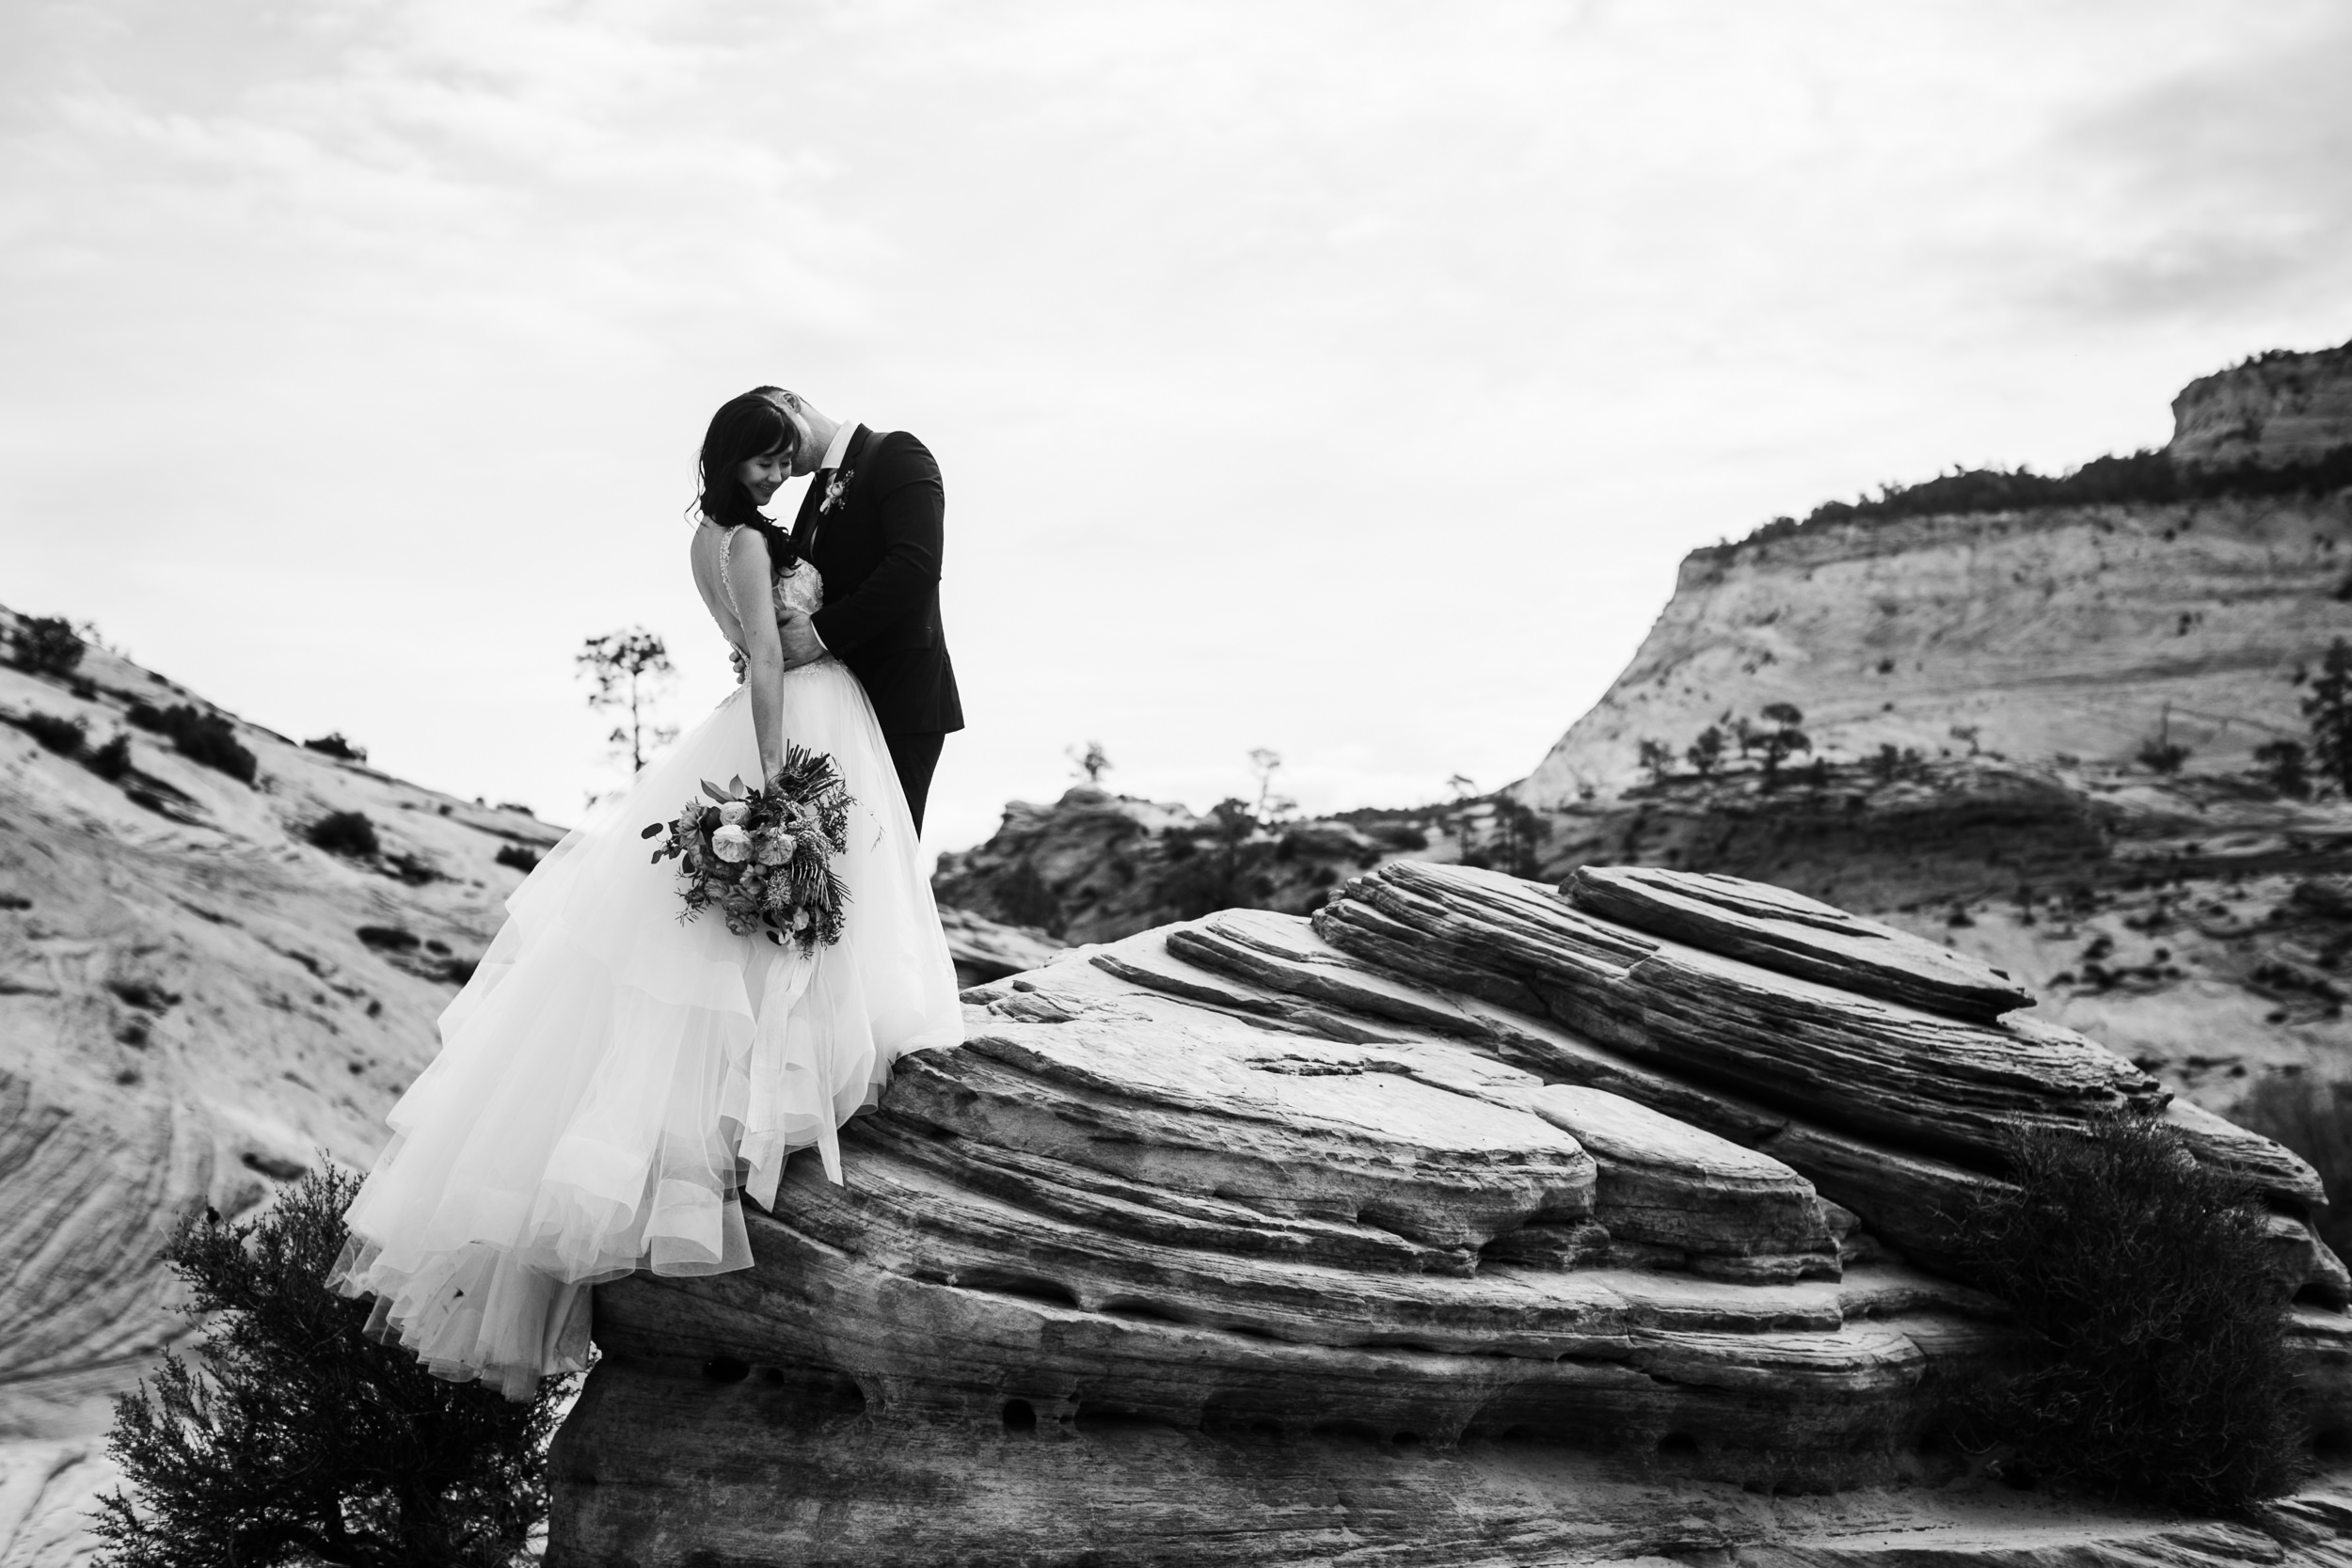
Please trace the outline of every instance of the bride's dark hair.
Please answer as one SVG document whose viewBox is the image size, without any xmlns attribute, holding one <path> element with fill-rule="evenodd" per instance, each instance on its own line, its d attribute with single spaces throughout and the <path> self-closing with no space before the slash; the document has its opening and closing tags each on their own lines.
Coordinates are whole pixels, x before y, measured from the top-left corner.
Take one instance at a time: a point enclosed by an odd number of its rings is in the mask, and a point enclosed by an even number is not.
<svg viewBox="0 0 2352 1568">
<path fill-rule="evenodd" d="M 729 400 L 714 413 L 697 457 L 700 491 L 695 507 L 701 515 L 723 527 L 747 527 L 760 533 L 766 541 L 772 568 L 779 573 L 788 568 L 797 558 L 787 531 L 759 514 L 739 476 L 739 466 L 747 460 L 781 452 L 788 459 L 795 456 L 800 432 L 767 395 L 777 388 L 762 388 Z"/>
</svg>

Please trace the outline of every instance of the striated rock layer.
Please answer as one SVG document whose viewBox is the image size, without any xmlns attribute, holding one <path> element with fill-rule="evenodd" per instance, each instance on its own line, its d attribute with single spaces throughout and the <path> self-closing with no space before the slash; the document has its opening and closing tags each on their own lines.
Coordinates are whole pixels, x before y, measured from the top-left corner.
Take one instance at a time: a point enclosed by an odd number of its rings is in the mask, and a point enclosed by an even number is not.
<svg viewBox="0 0 2352 1568">
<path fill-rule="evenodd" d="M 2176 460 L 2192 465 L 2223 466 L 2249 460 L 2274 466 L 2319 459 L 2352 443 L 2352 341 L 2339 347 L 2312 352 L 2273 351 L 2190 383 L 2174 401 L 2175 434 L 2169 449 Z"/>
<path fill-rule="evenodd" d="M 1998 1182 L 1997 1125 L 2174 1113 L 2155 1082 L 2090 1040 L 2003 1007 L 2025 997 L 1985 965 L 1779 891 L 1721 878 L 1589 872 L 1563 892 L 1487 872 L 1400 862 L 1351 881 L 1314 919 L 1232 911 L 1089 949 L 967 992 L 969 1044 L 906 1061 L 876 1113 L 845 1132 L 846 1187 L 796 1162 L 771 1213 L 749 1215 L 755 1268 L 696 1280 L 628 1279 L 597 1291 L 598 1366 L 558 1441 L 551 1564 L 992 1562 L 1548 1563 L 1646 1556 L 1915 1560 L 1917 1553 L 2192 1562 L 2328 1556 L 2352 1505 L 2310 1498 L 2265 1528 L 2058 1513 L 1962 1486 L 1921 1500 L 1886 1488 L 1957 1476 L 1946 1409 L 2017 1353 L 1999 1305 L 1944 1275 L 1954 1207 Z M 2178 1115 L 2199 1158 L 2252 1175 L 2271 1196 L 2280 1278 L 2248 1287 L 2293 1293 L 2314 1432 L 2352 1428 L 2352 1281 L 2307 1227 L 2318 1182 L 2293 1154 L 2211 1117 Z M 1766 1504 L 1758 1495 L 1830 1492 L 1851 1505 Z"/>
</svg>

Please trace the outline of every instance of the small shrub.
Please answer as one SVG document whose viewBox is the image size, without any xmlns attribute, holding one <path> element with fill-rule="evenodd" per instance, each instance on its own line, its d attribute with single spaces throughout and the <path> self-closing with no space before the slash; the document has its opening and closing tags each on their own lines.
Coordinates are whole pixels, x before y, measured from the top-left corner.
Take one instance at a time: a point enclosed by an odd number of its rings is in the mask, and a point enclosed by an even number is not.
<svg viewBox="0 0 2352 1568">
<path fill-rule="evenodd" d="M 102 1498 L 96 1526 L 109 1568 L 177 1568 L 183 1564 L 420 1563 L 485 1568 L 515 1562 L 547 1510 L 546 1448 L 567 1381 L 548 1379 L 532 1402 L 511 1402 L 492 1388 L 435 1379 L 405 1351 L 365 1337 L 371 1303 L 340 1297 L 326 1287 L 347 1236 L 342 1217 L 358 1189 L 357 1177 L 334 1171 L 300 1175 L 255 1222 L 231 1226 L 209 1210 L 180 1227 L 163 1257 L 189 1289 L 188 1316 L 203 1326 L 193 1365 L 167 1352 L 157 1376 L 118 1401 L 108 1447 L 131 1487 Z"/>
<path fill-rule="evenodd" d="M 64 675 L 81 662 L 86 643 L 69 621 L 62 617 L 22 618 L 10 634 L 11 654 L 19 667 L 39 673 Z"/>
<path fill-rule="evenodd" d="M 373 823 L 365 814 L 354 810 L 329 813 L 310 826 L 306 836 L 313 846 L 327 851 L 354 858 L 373 857 L 380 852 L 380 844 Z"/>
<path fill-rule="evenodd" d="M 532 816 L 536 815 L 529 805 L 513 801 L 503 801 L 499 803 L 495 809 L 503 812 L 511 812 Z"/>
<path fill-rule="evenodd" d="M 335 758 L 364 763 L 368 755 L 367 749 L 351 744 L 340 732 L 331 732 L 326 736 L 302 741 L 303 748 Z"/>
<path fill-rule="evenodd" d="M 404 852 L 387 855 L 383 860 L 392 874 L 405 883 L 411 885 L 424 885 L 446 879 L 439 870 L 414 855 Z"/>
<path fill-rule="evenodd" d="M 113 736 L 91 752 L 86 762 L 93 772 L 109 781 L 118 782 L 129 775 L 133 768 L 127 734 L 118 731 Z"/>
<path fill-rule="evenodd" d="M 355 934 L 363 944 L 374 950 L 402 953 L 413 952 L 420 946 L 420 940 L 415 934 L 402 927 L 367 926 L 356 928 Z"/>
<path fill-rule="evenodd" d="M 35 710 L 10 721 L 46 749 L 63 755 L 73 755 L 82 750 L 87 735 L 86 727 L 80 720 L 47 714 Z"/>
<path fill-rule="evenodd" d="M 1972 1207 L 1958 1226 L 1961 1247 L 1981 1284 L 2010 1304 L 2034 1350 L 2034 1366 L 1988 1396 L 1978 1413 L 1990 1433 L 2012 1447 L 2010 1474 L 2208 1513 L 2235 1513 L 2283 1489 L 2296 1476 L 2297 1420 L 2293 1377 L 2284 1344 L 2286 1302 L 2271 1270 L 2259 1195 L 2250 1185 L 2199 1167 L 2177 1133 L 2159 1122 L 2118 1117 L 2075 1133 L 2039 1130 L 2012 1135 L 2006 1150 L 2014 1188 Z"/>
<path fill-rule="evenodd" d="M 152 980 L 134 977 L 107 981 L 107 989 L 127 1005 L 149 1012 L 161 1013 L 179 1004 L 183 998 Z"/>
<path fill-rule="evenodd" d="M 221 715 L 206 713 L 185 704 L 161 709 L 135 700 L 126 716 L 131 723 L 171 739 L 177 751 L 199 764 L 215 769 L 250 785 L 257 776 L 258 763 L 252 752 L 236 740 L 233 725 Z"/>
<path fill-rule="evenodd" d="M 516 869 L 527 875 L 535 868 L 539 862 L 539 855 L 522 845 L 510 844 L 501 847 L 494 858 L 496 863 Z"/>
</svg>

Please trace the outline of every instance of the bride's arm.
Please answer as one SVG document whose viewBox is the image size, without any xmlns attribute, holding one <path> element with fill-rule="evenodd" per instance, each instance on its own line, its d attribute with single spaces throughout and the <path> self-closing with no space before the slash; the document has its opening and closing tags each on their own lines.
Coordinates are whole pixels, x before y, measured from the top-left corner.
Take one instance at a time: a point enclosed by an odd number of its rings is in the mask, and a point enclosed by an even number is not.
<svg viewBox="0 0 2352 1568">
<path fill-rule="evenodd" d="M 784 672 L 782 646 L 772 610 L 770 556 L 765 539 L 755 530 L 740 529 L 726 563 L 733 601 L 742 621 L 746 672 L 763 784 L 783 768 L 785 739 L 780 733 L 782 683 Z M 744 606 L 755 607 L 753 613 L 742 615 Z"/>
</svg>

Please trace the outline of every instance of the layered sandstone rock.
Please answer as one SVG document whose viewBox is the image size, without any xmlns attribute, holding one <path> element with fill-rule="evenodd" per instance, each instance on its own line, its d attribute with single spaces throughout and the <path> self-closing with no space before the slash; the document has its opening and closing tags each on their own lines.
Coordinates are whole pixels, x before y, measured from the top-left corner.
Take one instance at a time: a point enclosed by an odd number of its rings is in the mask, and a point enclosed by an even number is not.
<svg viewBox="0 0 2352 1568">
<path fill-rule="evenodd" d="M 2308 353 L 2275 351 L 2190 383 L 2172 403 L 2176 429 L 2169 450 L 2177 460 L 2193 466 L 2225 467 L 2250 460 L 2270 467 L 2313 461 L 2352 444 L 2352 342 L 2336 348 Z"/>
<path fill-rule="evenodd" d="M 696 1280 L 628 1279 L 597 1292 L 599 1364 L 559 1440 L 551 1563 L 822 1562 L 1553 1563 L 1628 1556 L 1899 1559 L 2043 1553 L 2082 1561 L 2280 1560 L 2286 1533 L 1996 1506 L 1965 1484 L 1920 1502 L 1886 1487 L 1957 1476 L 1945 1411 L 2016 1353 L 2000 1307 L 1947 1272 L 1955 1208 L 1998 1181 L 2001 1126 L 2169 1113 L 2161 1087 L 2091 1041 L 2014 1011 L 2018 989 L 1986 966 L 1772 890 L 1723 879 L 1590 873 L 1565 893 L 1486 872 L 1399 862 L 1348 883 L 1314 919 L 1231 911 L 1090 949 L 967 992 L 969 1044 L 905 1061 L 877 1113 L 845 1132 L 846 1187 L 796 1161 L 772 1213 L 750 1215 L 755 1268 Z M 2304 1227 L 2317 1183 L 2294 1156 L 2211 1117 L 2182 1122 L 2201 1158 L 2257 1176 L 2277 1212 L 2280 1279 L 2247 1286 L 2297 1293 L 2295 1337 L 2322 1424 L 2352 1423 L 2352 1331 L 2342 1268 Z M 2314 1499 L 2295 1519 L 2320 1554 L 2344 1518 Z M 1853 1502 L 1762 1506 L 1756 1495 L 1825 1492 Z"/>
</svg>

